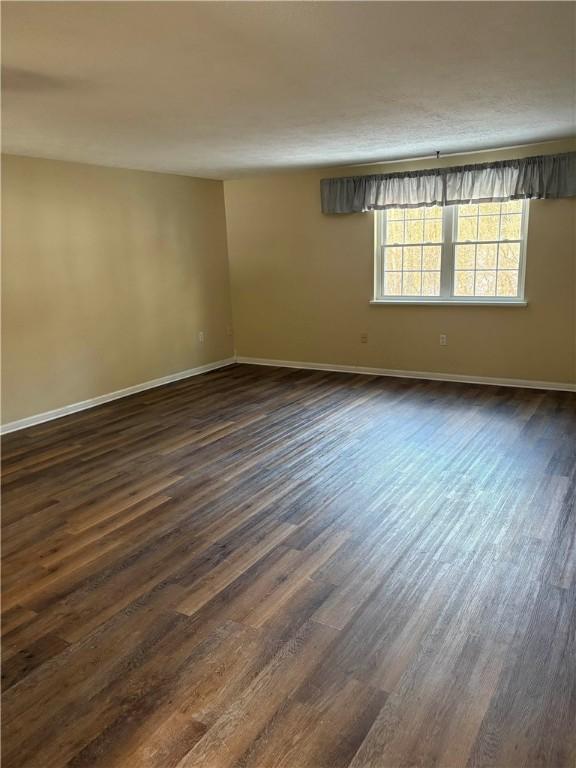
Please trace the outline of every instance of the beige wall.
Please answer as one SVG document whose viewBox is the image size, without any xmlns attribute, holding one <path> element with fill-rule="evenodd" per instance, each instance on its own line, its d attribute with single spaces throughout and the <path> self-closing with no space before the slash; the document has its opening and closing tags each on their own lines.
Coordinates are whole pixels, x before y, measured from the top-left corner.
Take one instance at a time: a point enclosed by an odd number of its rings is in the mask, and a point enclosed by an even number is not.
<svg viewBox="0 0 576 768">
<path fill-rule="evenodd" d="M 324 176 L 374 172 L 378 168 L 365 166 L 270 176 L 225 182 L 228 247 L 231 268 L 236 350 L 240 356 L 296 361 L 555 382 L 576 382 L 576 315 L 575 200 L 537 201 L 530 204 L 526 283 L 527 307 L 370 306 L 373 285 L 373 216 L 369 214 L 326 216 L 320 213 L 319 181 Z M 511 151 L 443 158 L 445 165 L 575 149 L 575 142 L 559 142 Z M 430 167 L 431 161 L 384 165 L 385 171 Z M 448 347 L 439 347 L 439 334 L 448 334 Z M 360 334 L 368 333 L 368 344 L 360 344 Z"/>
<path fill-rule="evenodd" d="M 3 306 L 3 424 L 233 355 L 223 188 L 222 182 L 12 156 L 3 156 Z M 204 345 L 197 342 L 200 329 L 207 334 Z"/>
<path fill-rule="evenodd" d="M 246 357 L 569 383 L 576 383 L 576 200 L 536 201 L 530 205 L 526 285 L 528 307 L 371 306 L 373 263 L 373 215 L 324 216 L 320 213 L 319 182 L 323 176 L 375 171 L 378 166 L 318 170 L 225 182 L 4 155 L 2 171 L 2 322 L 3 424 L 232 356 L 233 346 L 226 235 L 227 229 L 237 353 Z M 444 158 L 444 164 L 574 149 L 576 142 L 557 142 L 549 145 L 481 155 Z M 426 167 L 429 161 L 384 165 L 387 170 Z M 448 335 L 448 347 L 437 344 L 440 332 Z M 204 345 L 197 340 L 200 330 L 206 334 Z M 359 343 L 362 333 L 368 333 L 368 344 Z"/>
</svg>

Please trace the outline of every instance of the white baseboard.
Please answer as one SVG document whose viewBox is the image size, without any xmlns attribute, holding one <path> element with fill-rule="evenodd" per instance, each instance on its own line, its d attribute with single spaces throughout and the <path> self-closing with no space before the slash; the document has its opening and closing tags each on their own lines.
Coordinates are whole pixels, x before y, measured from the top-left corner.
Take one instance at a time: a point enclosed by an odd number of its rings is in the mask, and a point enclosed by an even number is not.
<svg viewBox="0 0 576 768">
<path fill-rule="evenodd" d="M 576 384 L 555 382 L 474 376 L 433 372 L 411 371 L 368 367 L 292 361 L 236 356 L 152 380 L 87 400 L 75 403 L 8 423 L 0 426 L 0 434 L 6 434 L 98 406 L 102 404 L 150 389 L 191 377 L 237 363 L 275 367 L 283 367 L 308 370 L 327 371 L 382 376 L 510 387 L 576 392 Z"/>
<path fill-rule="evenodd" d="M 433 372 L 411 371 L 367 367 L 304 362 L 257 358 L 238 356 L 235 362 L 256 365 L 293 368 L 311 370 L 339 372 L 383 376 L 453 382 L 487 385 L 576 392 L 576 384 L 559 382 L 553 382 L 517 379 L 487 377 Z"/>
<path fill-rule="evenodd" d="M 75 403 L 8 423 L 0 426 L 0 434 L 6 434 L 84 410 L 143 391 L 191 377 L 236 363 L 235 356 L 224 360 L 217 361 L 162 377 L 83 401 Z"/>
</svg>

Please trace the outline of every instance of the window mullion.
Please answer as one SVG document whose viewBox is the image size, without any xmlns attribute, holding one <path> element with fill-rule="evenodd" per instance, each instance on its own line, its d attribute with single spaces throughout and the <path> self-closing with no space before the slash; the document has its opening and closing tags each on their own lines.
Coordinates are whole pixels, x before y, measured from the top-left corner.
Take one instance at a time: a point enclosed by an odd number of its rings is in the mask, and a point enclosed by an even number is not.
<svg viewBox="0 0 576 768">
<path fill-rule="evenodd" d="M 452 294 L 453 278 L 453 222 L 454 218 L 453 214 L 454 210 L 454 206 L 443 206 L 443 239 L 442 244 L 440 294 L 441 298 L 450 298 Z"/>
</svg>

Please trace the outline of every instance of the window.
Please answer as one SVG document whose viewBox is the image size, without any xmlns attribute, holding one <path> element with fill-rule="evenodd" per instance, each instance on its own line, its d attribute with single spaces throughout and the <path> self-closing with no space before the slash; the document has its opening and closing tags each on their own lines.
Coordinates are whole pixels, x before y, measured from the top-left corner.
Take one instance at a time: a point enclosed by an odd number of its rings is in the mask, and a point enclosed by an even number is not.
<svg viewBox="0 0 576 768">
<path fill-rule="evenodd" d="M 389 209 L 376 214 L 375 301 L 402 302 L 523 303 L 524 259 L 527 206 L 525 200 L 499 203 L 486 203 L 440 207 L 420 207 L 408 209 Z"/>
</svg>

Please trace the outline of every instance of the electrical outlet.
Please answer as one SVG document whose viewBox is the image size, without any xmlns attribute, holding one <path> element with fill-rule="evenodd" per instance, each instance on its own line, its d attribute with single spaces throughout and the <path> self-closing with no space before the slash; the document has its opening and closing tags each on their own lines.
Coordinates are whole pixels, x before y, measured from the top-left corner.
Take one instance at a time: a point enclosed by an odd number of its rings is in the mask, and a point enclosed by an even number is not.
<svg viewBox="0 0 576 768">
<path fill-rule="evenodd" d="M 203 344 L 205 340 L 205 335 L 204 331 L 199 331 L 198 334 L 198 342 L 201 344 Z"/>
<path fill-rule="evenodd" d="M 227 336 L 232 337 L 233 335 L 233 327 L 230 325 L 228 325 L 226 329 Z"/>
<path fill-rule="evenodd" d="M 446 334 L 440 334 L 439 341 L 440 345 L 442 346 L 446 346 L 448 343 Z"/>
<path fill-rule="evenodd" d="M 360 341 L 363 345 L 364 344 L 368 343 L 368 334 L 366 333 L 362 333 L 360 336 Z"/>
</svg>

